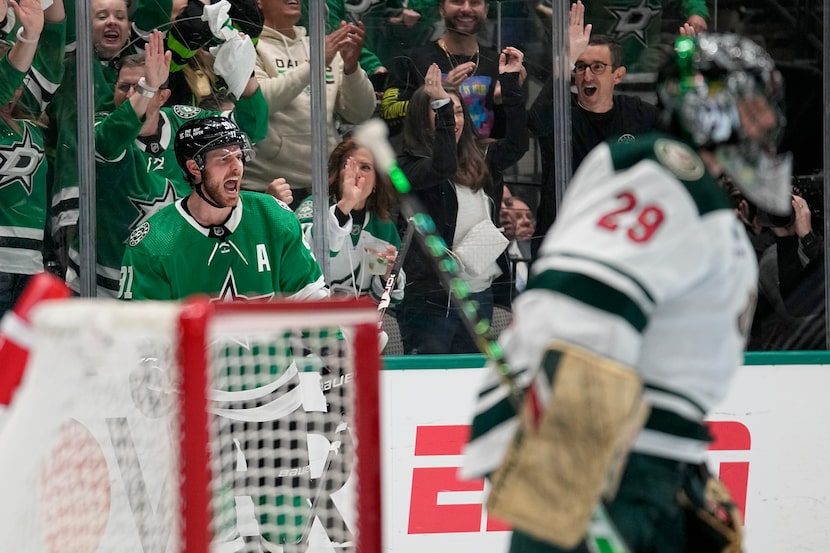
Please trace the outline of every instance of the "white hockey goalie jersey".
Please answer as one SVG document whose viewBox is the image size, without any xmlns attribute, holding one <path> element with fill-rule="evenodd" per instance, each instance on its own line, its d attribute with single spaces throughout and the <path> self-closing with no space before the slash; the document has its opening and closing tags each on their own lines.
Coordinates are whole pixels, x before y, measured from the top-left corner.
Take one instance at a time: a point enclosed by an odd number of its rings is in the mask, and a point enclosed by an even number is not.
<svg viewBox="0 0 830 553">
<path fill-rule="evenodd" d="M 758 267 L 753 249 L 724 192 L 689 145 L 656 133 L 630 144 L 601 144 L 584 160 L 569 186 L 557 218 L 542 247 L 526 291 L 514 302 L 514 321 L 499 340 L 520 384 L 527 385 L 552 339 L 573 343 L 633 368 L 641 375 L 652 414 L 634 444 L 634 451 L 693 463 L 703 461 L 709 436 L 703 423 L 704 415 L 724 397 L 736 368 L 742 363 L 745 340 L 754 310 Z M 490 371 L 479 395 L 471 439 L 466 450 L 464 477 L 483 476 L 497 467 L 518 423 L 505 387 L 499 385 L 496 371 Z"/>
</svg>

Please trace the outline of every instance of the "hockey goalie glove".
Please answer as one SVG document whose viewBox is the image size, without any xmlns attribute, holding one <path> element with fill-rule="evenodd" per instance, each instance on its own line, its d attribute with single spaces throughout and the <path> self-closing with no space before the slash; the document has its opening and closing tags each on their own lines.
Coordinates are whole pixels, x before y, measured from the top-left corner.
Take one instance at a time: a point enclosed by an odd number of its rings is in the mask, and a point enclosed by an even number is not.
<svg viewBox="0 0 830 553">
<path fill-rule="evenodd" d="M 578 347 L 557 342 L 548 349 L 538 377 L 527 394 L 521 409 L 519 427 L 501 465 L 491 476 L 491 490 L 486 503 L 489 513 L 537 539 L 568 549 L 575 547 L 584 538 L 593 511 L 602 496 L 612 497 L 633 438 L 645 422 L 648 409 L 642 401 L 642 380 L 632 369 Z"/>
<path fill-rule="evenodd" d="M 701 463 L 687 480 L 678 496 L 678 503 L 684 508 L 686 525 L 686 552 L 691 553 L 741 553 L 743 533 L 741 515 L 728 490 L 718 478 L 710 473 L 706 465 Z"/>
</svg>

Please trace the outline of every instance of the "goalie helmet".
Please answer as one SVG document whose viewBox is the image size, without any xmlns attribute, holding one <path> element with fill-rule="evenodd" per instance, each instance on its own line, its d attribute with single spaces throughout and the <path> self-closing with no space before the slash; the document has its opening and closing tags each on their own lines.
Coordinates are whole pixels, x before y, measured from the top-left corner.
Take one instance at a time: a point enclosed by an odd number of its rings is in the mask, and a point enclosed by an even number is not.
<svg viewBox="0 0 830 553">
<path fill-rule="evenodd" d="M 784 93 L 783 78 L 768 53 L 751 40 L 734 34 L 705 33 L 694 37 L 680 37 L 676 40 L 673 56 L 661 69 L 657 85 L 658 98 L 661 106 L 663 127 L 675 133 L 696 147 L 711 150 L 724 171 L 749 199 L 761 208 L 783 215 L 790 211 L 791 154 L 778 155 L 777 148 L 786 124 L 783 107 Z M 773 119 L 762 132 L 748 132 L 748 126 L 757 126 L 753 120 L 759 100 L 765 100 L 764 115 Z"/>
<path fill-rule="evenodd" d="M 210 151 L 227 146 L 238 146 L 243 153 L 245 162 L 250 161 L 254 156 L 250 141 L 234 122 L 224 116 L 210 116 L 190 121 L 181 126 L 177 131 L 174 143 L 174 149 L 177 162 L 189 180 L 193 185 L 193 179 L 186 165 L 187 159 L 193 159 L 201 171 L 205 169 L 205 154 Z"/>
</svg>

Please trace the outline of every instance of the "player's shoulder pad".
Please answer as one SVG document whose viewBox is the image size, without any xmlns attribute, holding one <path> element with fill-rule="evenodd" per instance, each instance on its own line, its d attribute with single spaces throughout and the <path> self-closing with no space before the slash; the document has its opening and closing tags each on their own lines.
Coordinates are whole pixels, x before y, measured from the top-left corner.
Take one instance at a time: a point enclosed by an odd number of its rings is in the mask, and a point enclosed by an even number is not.
<svg viewBox="0 0 830 553">
<path fill-rule="evenodd" d="M 690 195 L 701 215 L 713 211 L 732 208 L 728 198 L 722 188 L 707 170 L 703 161 L 695 150 L 684 142 L 660 133 L 652 133 L 633 142 L 609 144 L 614 171 L 623 171 L 642 161 L 649 159 L 659 164 L 674 176 Z"/>
<path fill-rule="evenodd" d="M 131 247 L 138 245 L 150 231 L 150 224 L 147 220 L 133 230 L 130 234 L 128 240 L 128 245 Z"/>
</svg>

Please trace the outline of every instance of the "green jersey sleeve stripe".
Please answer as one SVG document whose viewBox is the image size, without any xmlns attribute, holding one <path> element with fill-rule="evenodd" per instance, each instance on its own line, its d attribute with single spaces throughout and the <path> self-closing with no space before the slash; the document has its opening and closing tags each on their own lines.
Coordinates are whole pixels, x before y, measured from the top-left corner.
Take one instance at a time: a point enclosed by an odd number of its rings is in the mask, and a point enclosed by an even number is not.
<svg viewBox="0 0 830 553">
<path fill-rule="evenodd" d="M 483 398 L 492 393 L 502 386 L 502 382 L 498 382 L 492 385 L 482 388 L 478 395 L 479 399 Z M 527 372 L 526 368 L 515 370 L 510 372 L 510 377 L 513 381 L 517 382 L 521 381 L 524 377 L 523 375 Z"/>
<path fill-rule="evenodd" d="M 645 428 L 666 434 L 708 442 L 712 442 L 712 437 L 707 428 L 704 424 L 684 418 L 677 414 L 667 410 L 656 407 L 652 407 L 648 418 L 645 425 Z"/>
<path fill-rule="evenodd" d="M 648 322 L 648 316 L 637 303 L 628 296 L 604 283 L 580 273 L 556 270 L 547 270 L 532 278 L 528 285 L 527 289 L 539 289 L 555 291 L 581 302 L 623 319 L 639 332 L 644 330 Z"/>
<path fill-rule="evenodd" d="M 471 430 L 470 442 L 490 432 L 494 428 L 516 417 L 517 411 L 509 396 L 507 396 L 482 413 L 479 413 L 474 419 Z"/>
<path fill-rule="evenodd" d="M 649 383 L 644 383 L 644 389 L 651 390 L 672 396 L 684 401 L 699 411 L 702 417 L 708 410 L 698 402 L 685 395 L 664 387 Z"/>
</svg>

